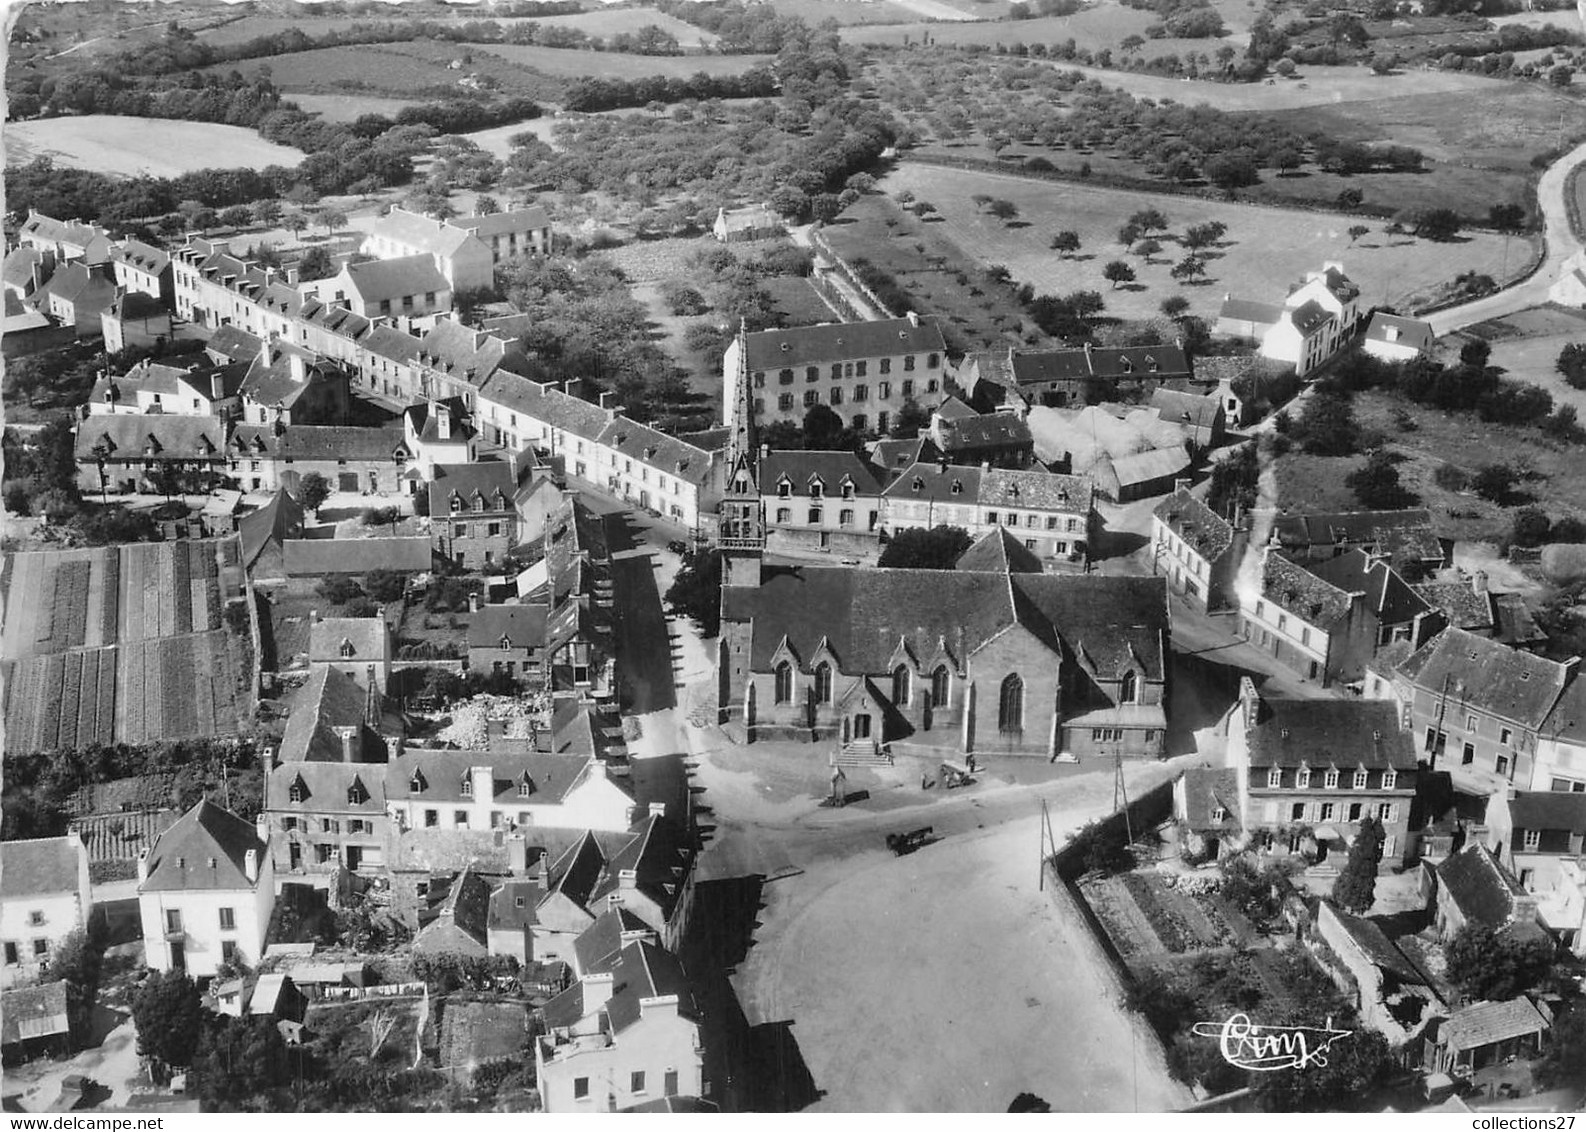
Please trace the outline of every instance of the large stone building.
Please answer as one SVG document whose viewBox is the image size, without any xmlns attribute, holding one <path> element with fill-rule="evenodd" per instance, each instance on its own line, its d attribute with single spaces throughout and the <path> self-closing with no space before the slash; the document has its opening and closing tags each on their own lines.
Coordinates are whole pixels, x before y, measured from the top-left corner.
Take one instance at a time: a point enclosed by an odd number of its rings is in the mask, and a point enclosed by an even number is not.
<svg viewBox="0 0 1586 1132">
<path fill-rule="evenodd" d="M 0 967 L 0 987 L 7 988 L 35 980 L 46 971 L 51 952 L 74 930 L 87 926 L 91 904 L 89 855 L 83 839 L 75 835 L 0 842 L 0 946 L 3 950 L 3 963 Z"/>
</svg>

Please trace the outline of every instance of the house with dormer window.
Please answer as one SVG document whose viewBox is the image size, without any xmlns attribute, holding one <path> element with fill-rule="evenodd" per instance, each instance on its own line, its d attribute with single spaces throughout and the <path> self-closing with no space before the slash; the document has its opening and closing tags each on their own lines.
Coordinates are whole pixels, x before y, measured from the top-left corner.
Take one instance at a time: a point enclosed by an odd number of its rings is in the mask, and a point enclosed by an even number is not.
<svg viewBox="0 0 1586 1132">
<path fill-rule="evenodd" d="M 113 492 L 158 492 L 167 484 L 180 491 L 208 492 L 225 472 L 227 423 L 219 417 L 154 414 L 132 415 L 92 415 L 77 428 L 75 444 L 79 491 L 96 497 Z"/>
<path fill-rule="evenodd" d="M 437 539 L 436 548 L 442 556 L 463 567 L 482 571 L 505 563 L 511 550 L 517 545 L 517 525 L 515 460 L 458 464 L 435 464 L 428 487 L 431 525 Z"/>
<path fill-rule="evenodd" d="M 333 668 L 365 689 L 383 695 L 390 678 L 393 653 L 392 634 L 383 615 L 368 617 L 320 617 L 315 610 L 309 633 L 308 659 L 311 672 L 324 668 Z"/>
<path fill-rule="evenodd" d="M 467 632 L 469 670 L 486 674 L 501 674 L 523 688 L 544 688 L 548 674 L 547 666 L 549 606 L 543 602 L 511 605 L 485 605 L 470 617 Z"/>
<path fill-rule="evenodd" d="M 1383 862 L 1409 860 L 1413 849 L 1408 835 L 1410 808 L 1415 792 L 1417 764 L 1413 740 L 1391 703 L 1353 700 L 1292 700 L 1261 696 L 1247 677 L 1240 683 L 1240 697 L 1228 720 L 1228 760 L 1237 780 L 1232 793 L 1240 808 L 1237 824 L 1241 837 L 1224 839 L 1229 849 L 1246 845 L 1256 836 L 1276 852 L 1294 852 L 1311 836 L 1324 856 L 1342 855 L 1365 817 L 1381 820 L 1385 833 Z"/>
<path fill-rule="evenodd" d="M 789 551 L 811 550 L 874 555 L 877 551 L 880 527 L 881 489 L 876 473 L 852 452 L 840 451 L 769 451 L 762 455 L 762 478 L 769 547 Z"/>
<path fill-rule="evenodd" d="M 1180 481 L 1175 493 L 1154 508 L 1151 545 L 1152 572 L 1169 578 L 1175 593 L 1181 593 L 1190 604 L 1201 611 L 1215 611 L 1236 606 L 1238 601 L 1234 585 L 1248 542 L 1249 522 L 1234 525 L 1211 509 L 1190 491 L 1188 481 Z"/>
</svg>

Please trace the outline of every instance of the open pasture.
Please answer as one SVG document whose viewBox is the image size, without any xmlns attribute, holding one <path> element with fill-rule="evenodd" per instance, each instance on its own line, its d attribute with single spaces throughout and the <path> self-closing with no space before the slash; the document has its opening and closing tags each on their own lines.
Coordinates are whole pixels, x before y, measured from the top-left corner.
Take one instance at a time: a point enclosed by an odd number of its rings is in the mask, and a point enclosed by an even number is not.
<svg viewBox="0 0 1586 1132">
<path fill-rule="evenodd" d="M 1468 269 L 1499 275 L 1504 240 L 1484 233 L 1447 244 L 1402 238 L 1389 241 L 1380 224 L 1351 244 L 1349 217 L 1201 199 L 1096 188 L 904 162 L 883 181 L 884 189 L 894 195 L 906 190 L 936 206 L 944 220 L 930 225 L 984 264 L 1003 264 L 1017 280 L 1049 294 L 1091 289 L 1103 293 L 1110 315 L 1137 318 L 1156 315 L 1162 298 L 1179 293 L 1190 301 L 1191 313 L 1213 320 L 1225 293 L 1269 301 L 1281 300 L 1290 285 L 1328 260 L 1337 260 L 1363 289 L 1363 304 L 1413 305 L 1414 297 Z M 1184 286 L 1170 278 L 1169 268 L 1186 254 L 1171 239 L 1191 225 L 1217 220 L 1228 227 L 1222 245 L 1206 258 L 1207 281 Z M 1117 231 L 1137 209 L 1159 208 L 1170 221 L 1162 250 L 1148 262 L 1126 251 L 1117 241 Z M 1078 258 L 1064 259 L 1048 248 L 1053 233 L 1063 230 L 1077 231 L 1083 243 Z M 1009 201 L 1019 210 L 1017 218 L 1006 224 L 972 202 L 977 193 Z M 1102 275 L 1105 264 L 1122 259 L 1135 270 L 1139 281 L 1116 289 Z M 1509 250 L 1509 262 L 1518 263 L 1525 254 L 1517 238 Z"/>
<path fill-rule="evenodd" d="M 251 76 L 268 66 L 273 83 L 292 99 L 301 93 L 334 94 L 343 92 L 427 101 L 466 94 L 459 81 L 473 74 L 493 81 L 500 93 L 554 100 L 565 87 L 562 81 L 509 62 L 474 47 L 429 41 L 323 48 L 217 65 L 209 70 L 226 73 L 234 69 Z M 449 64 L 471 55 L 472 62 L 453 70 Z"/>
<path fill-rule="evenodd" d="M 570 15 L 495 21 L 505 26 L 518 23 L 537 23 L 545 26 L 577 29 L 591 36 L 606 39 L 622 33 L 635 33 L 647 26 L 655 26 L 672 35 L 684 49 L 695 49 L 712 46 L 719 38 L 711 33 L 651 7 L 599 9 Z"/>
<path fill-rule="evenodd" d="M 305 155 L 298 149 L 268 142 L 250 129 L 219 124 L 107 115 L 89 115 L 7 123 L 5 132 L 7 164 L 24 164 L 44 155 L 61 165 L 128 177 L 141 175 L 170 176 L 205 168 L 263 168 L 273 165 L 295 167 Z"/>
<path fill-rule="evenodd" d="M 763 55 L 671 56 L 651 56 L 522 45 L 481 45 L 470 46 L 476 64 L 484 54 L 493 55 L 510 64 L 560 78 L 636 79 L 654 76 L 687 77 L 703 72 L 711 76 L 736 75 L 769 62 L 772 57 Z"/>
<path fill-rule="evenodd" d="M 827 19 L 834 19 L 839 25 L 892 24 L 918 21 L 919 14 L 899 4 L 881 0 L 867 0 L 857 3 L 852 0 L 766 0 L 781 15 L 798 17 L 813 26 Z M 1006 5 L 999 1 L 982 5 L 968 4 L 987 19 L 1006 11 Z"/>
<path fill-rule="evenodd" d="M 327 122 L 351 122 L 366 114 L 377 114 L 393 118 L 404 108 L 422 104 L 421 100 L 342 94 L 292 94 L 289 99 L 306 112 L 317 113 Z"/>
</svg>

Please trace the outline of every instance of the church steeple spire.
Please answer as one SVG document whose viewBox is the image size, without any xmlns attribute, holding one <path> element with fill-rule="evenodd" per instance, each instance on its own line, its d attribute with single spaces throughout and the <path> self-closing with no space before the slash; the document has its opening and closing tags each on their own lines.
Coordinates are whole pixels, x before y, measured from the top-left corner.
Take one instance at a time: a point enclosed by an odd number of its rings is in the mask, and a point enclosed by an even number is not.
<svg viewBox="0 0 1586 1132">
<path fill-rule="evenodd" d="M 758 482 L 759 453 L 754 417 L 754 401 L 747 356 L 746 326 L 743 322 L 729 355 L 737 355 L 728 375 L 733 387 L 729 392 L 733 407 L 726 482 L 720 512 L 718 545 L 723 555 L 723 585 L 759 585 L 761 557 L 765 543 L 764 518 Z"/>
</svg>

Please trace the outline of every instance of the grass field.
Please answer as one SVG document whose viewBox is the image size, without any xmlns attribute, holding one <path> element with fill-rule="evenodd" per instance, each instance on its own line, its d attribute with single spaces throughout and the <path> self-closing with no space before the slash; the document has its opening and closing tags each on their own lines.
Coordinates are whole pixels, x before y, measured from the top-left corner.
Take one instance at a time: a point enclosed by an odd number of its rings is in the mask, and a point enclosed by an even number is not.
<svg viewBox="0 0 1586 1132">
<path fill-rule="evenodd" d="M 6 123 L 5 135 L 7 164 L 22 164 L 44 155 L 62 165 L 128 177 L 143 174 L 169 176 L 209 167 L 261 169 L 271 165 L 295 167 L 305 155 L 297 149 L 268 142 L 249 129 L 218 124 L 104 115 L 86 116 Z"/>
<path fill-rule="evenodd" d="M 461 91 L 459 80 L 473 73 L 494 80 L 501 93 L 553 100 L 566 88 L 564 80 L 512 63 L 479 48 L 428 41 L 406 43 L 325 48 L 218 65 L 208 69 L 224 73 L 235 69 L 246 75 L 256 75 L 262 67 L 269 67 L 273 83 L 291 98 L 303 93 L 333 94 L 348 93 L 412 98 L 426 100 Z M 471 62 L 454 71 L 449 63 L 470 55 Z"/>
<path fill-rule="evenodd" d="M 1214 319 L 1225 292 L 1268 301 L 1280 300 L 1289 285 L 1326 260 L 1339 260 L 1363 291 L 1363 303 L 1411 306 L 1415 296 L 1467 269 L 1498 275 L 1503 239 L 1481 234 L 1450 244 L 1386 239 L 1379 224 L 1351 247 L 1346 216 L 1111 190 L 904 163 L 882 183 L 889 194 L 909 190 L 937 206 L 945 220 L 929 225 L 985 264 L 1003 263 L 1017 280 L 1031 283 L 1039 292 L 1062 293 L 1084 288 L 1103 292 L 1110 313 L 1122 317 L 1154 316 L 1163 297 L 1178 293 L 1190 300 L 1192 313 Z M 1184 287 L 1170 279 L 1169 269 L 1184 253 L 1169 241 L 1149 265 L 1117 244 L 1116 231 L 1135 210 L 1155 206 L 1167 215 L 1170 235 L 1191 225 L 1216 220 L 1228 226 L 1223 246 L 1207 261 L 1208 281 Z M 970 198 L 979 193 L 1014 202 L 1020 215 L 1010 226 L 980 210 Z M 1103 265 L 1118 258 L 1131 264 L 1139 278 L 1133 289 L 1114 289 L 1102 276 Z M 1063 229 L 1078 232 L 1082 245 L 1079 259 L 1063 259 L 1047 248 L 1052 234 Z M 1525 255 L 1515 240 L 1508 261 L 1516 265 Z"/>
<path fill-rule="evenodd" d="M 656 26 L 672 35 L 684 49 L 707 47 L 716 43 L 719 38 L 713 34 L 653 8 L 639 7 L 635 8 L 602 9 L 564 16 L 553 16 L 521 21 L 516 19 L 500 21 L 503 25 L 521 22 L 534 22 L 550 27 L 575 28 L 593 36 L 605 39 L 617 34 L 636 32 L 646 26 Z"/>
<path fill-rule="evenodd" d="M 843 26 L 914 22 L 919 16 L 903 6 L 883 0 L 866 0 L 860 3 L 849 0 L 767 0 L 779 14 L 799 17 L 812 26 L 830 18 Z M 1006 4 L 998 2 L 984 5 L 969 5 L 989 18 L 1006 10 Z"/>
<path fill-rule="evenodd" d="M 307 112 L 318 112 L 324 120 L 331 122 L 351 122 L 366 114 L 377 114 L 393 117 L 404 108 L 421 104 L 419 100 L 371 96 L 294 93 L 289 98 Z"/>
<path fill-rule="evenodd" d="M 629 79 L 653 76 L 686 77 L 702 72 L 714 76 L 739 74 L 768 62 L 771 57 L 759 55 L 695 56 L 647 56 L 518 45 L 472 45 L 475 62 L 488 53 L 517 66 L 530 68 L 541 73 L 570 79 L 587 77 L 617 79 Z"/>
</svg>

